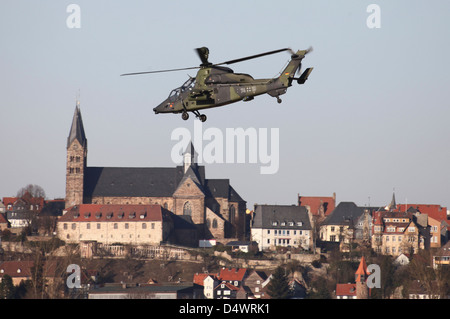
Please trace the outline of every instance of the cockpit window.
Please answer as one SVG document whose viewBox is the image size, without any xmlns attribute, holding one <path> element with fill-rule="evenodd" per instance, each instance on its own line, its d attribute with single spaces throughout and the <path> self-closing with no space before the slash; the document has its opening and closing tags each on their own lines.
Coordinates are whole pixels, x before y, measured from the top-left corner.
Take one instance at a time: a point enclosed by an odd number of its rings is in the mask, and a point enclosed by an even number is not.
<svg viewBox="0 0 450 319">
<path fill-rule="evenodd" d="M 169 96 L 169 101 L 173 102 L 177 99 L 180 94 L 194 86 L 195 78 L 190 77 L 181 87 L 177 88 L 172 90 Z"/>
</svg>

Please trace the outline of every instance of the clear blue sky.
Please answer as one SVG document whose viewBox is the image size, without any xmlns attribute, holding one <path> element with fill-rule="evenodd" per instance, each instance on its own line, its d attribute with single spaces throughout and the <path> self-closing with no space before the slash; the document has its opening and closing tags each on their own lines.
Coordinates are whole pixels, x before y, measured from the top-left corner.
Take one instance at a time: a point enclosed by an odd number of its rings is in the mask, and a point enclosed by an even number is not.
<svg viewBox="0 0 450 319">
<path fill-rule="evenodd" d="M 197 66 L 200 62 L 193 49 L 202 46 L 210 48 L 210 61 L 218 62 L 286 47 L 297 49 L 315 48 L 304 61 L 304 67 L 313 66 L 314 70 L 305 86 L 291 86 L 280 105 L 273 97 L 261 96 L 248 103 L 239 103 L 205 112 L 209 119 L 203 127 L 230 128 L 280 128 L 280 169 L 276 175 L 260 175 L 258 164 L 214 164 L 207 167 L 207 178 L 228 178 L 251 208 L 254 203 L 295 204 L 298 193 L 305 196 L 330 196 L 336 191 L 338 201 L 353 201 L 359 205 L 385 205 L 390 201 L 394 187 L 398 202 L 437 204 L 450 207 L 450 94 L 448 77 L 450 73 L 450 1 L 422 1 L 159 1 L 27 1 L 3 0 L 0 4 L 0 142 L 0 197 L 15 195 L 18 189 L 30 183 L 41 185 L 49 198 L 63 197 L 65 193 L 65 148 L 78 91 L 89 146 L 88 166 L 174 167 L 170 154 L 175 142 L 169 139 L 174 128 L 185 127 L 192 131 L 194 118 L 184 123 L 178 115 L 154 115 L 151 109 L 167 97 L 171 89 L 182 84 L 194 71 L 132 77 L 119 77 L 121 73 L 159 69 Z M 249 73 L 258 79 L 277 75 L 289 58 L 289 54 L 280 54 L 233 65 L 234 71 Z M 368 29 L 366 7 L 372 3 L 378 4 L 381 10 L 381 29 Z M 81 10 L 81 29 L 68 29 L 66 6 L 77 3 Z"/>
</svg>

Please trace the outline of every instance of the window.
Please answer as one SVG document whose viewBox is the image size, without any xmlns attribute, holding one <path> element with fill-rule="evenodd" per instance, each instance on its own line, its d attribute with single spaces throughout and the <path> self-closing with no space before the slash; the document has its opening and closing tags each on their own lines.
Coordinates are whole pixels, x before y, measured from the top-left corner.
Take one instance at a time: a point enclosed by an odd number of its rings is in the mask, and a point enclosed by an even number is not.
<svg viewBox="0 0 450 319">
<path fill-rule="evenodd" d="M 229 210 L 229 214 L 230 222 L 233 223 L 235 222 L 235 209 L 234 205 L 231 205 Z"/>
<path fill-rule="evenodd" d="M 183 215 L 190 216 L 192 215 L 192 209 L 191 204 L 188 200 L 184 205 L 183 210 Z"/>
<path fill-rule="evenodd" d="M 277 226 L 279 224 L 275 221 L 273 221 L 272 224 L 273 226 Z"/>
<path fill-rule="evenodd" d="M 114 229 L 118 229 L 118 224 L 116 223 L 114 223 Z"/>
<path fill-rule="evenodd" d="M 99 223 L 97 223 L 97 229 L 101 229 L 101 224 Z"/>
<path fill-rule="evenodd" d="M 91 227 L 90 223 L 87 223 L 86 225 L 86 229 L 91 229 Z"/>
<path fill-rule="evenodd" d="M 67 223 L 64 223 L 63 225 L 63 229 L 66 230 L 68 229 L 68 227 Z"/>
<path fill-rule="evenodd" d="M 270 230 L 267 230 L 267 234 L 270 234 Z"/>
<path fill-rule="evenodd" d="M 217 220 L 215 217 L 213 220 L 212 226 L 213 228 L 217 228 L 218 227 Z"/>
<path fill-rule="evenodd" d="M 125 229 L 129 229 L 129 224 L 127 223 L 125 223 Z"/>
<path fill-rule="evenodd" d="M 147 224 L 146 223 L 142 223 L 142 229 L 147 229 Z"/>
<path fill-rule="evenodd" d="M 71 227 L 73 231 L 74 230 L 76 229 L 76 223 L 72 223 Z"/>
</svg>

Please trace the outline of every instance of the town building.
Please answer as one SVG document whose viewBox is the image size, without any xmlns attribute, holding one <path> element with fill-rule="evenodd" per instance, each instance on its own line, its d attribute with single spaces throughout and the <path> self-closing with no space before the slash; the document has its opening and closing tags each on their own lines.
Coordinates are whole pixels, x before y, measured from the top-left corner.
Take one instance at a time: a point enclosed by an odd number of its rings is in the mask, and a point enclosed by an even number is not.
<svg viewBox="0 0 450 319">
<path fill-rule="evenodd" d="M 311 250 L 313 242 L 312 233 L 312 218 L 305 206 L 287 205 L 257 205 L 254 211 L 251 230 L 251 240 L 257 242 L 259 250 L 272 250 L 278 247 L 293 247 Z"/>
<path fill-rule="evenodd" d="M 112 205 L 90 204 L 82 204 L 73 206 L 66 210 L 63 216 L 60 217 L 57 224 L 57 234 L 60 239 L 69 243 L 76 243 L 93 241 L 104 244 L 120 243 L 124 244 L 147 245 L 158 245 L 162 242 L 168 241 L 170 233 L 173 229 L 173 224 L 170 219 L 169 212 L 159 205 Z"/>
<path fill-rule="evenodd" d="M 372 247 L 376 253 L 395 256 L 402 254 L 413 254 L 417 253 L 419 249 L 424 249 L 424 237 L 420 230 L 420 226 L 414 221 L 412 212 L 379 211 L 374 213 L 373 222 L 373 226 Z"/>
<path fill-rule="evenodd" d="M 433 268 L 435 269 L 439 267 L 450 267 L 450 241 L 443 246 L 433 254 L 432 259 L 433 257 Z"/>
<path fill-rule="evenodd" d="M 298 193 L 298 206 L 305 206 L 309 211 L 313 217 L 317 219 L 317 222 L 320 222 L 334 210 L 336 206 L 336 192 L 331 196 L 301 196 Z"/>
<path fill-rule="evenodd" d="M 88 299 L 197 299 L 192 284 L 175 284 L 171 283 L 157 284 L 137 284 L 115 283 L 109 283 L 97 288 L 90 289 L 88 293 Z"/>
<path fill-rule="evenodd" d="M 372 208 L 360 207 L 352 202 L 340 202 L 336 207 L 325 219 L 320 225 L 319 236 L 322 241 L 335 242 L 344 242 L 349 245 L 354 240 L 370 240 L 371 234 L 371 223 L 372 219 L 371 214 Z"/>
<path fill-rule="evenodd" d="M 367 284 L 367 279 L 370 274 L 367 269 L 367 265 L 364 257 L 362 257 L 359 264 L 358 268 L 355 273 L 355 283 L 337 284 L 335 294 L 337 299 L 368 299 L 370 296 L 370 289 Z"/>
<path fill-rule="evenodd" d="M 80 109 L 77 104 L 74 114 L 67 142 L 66 193 L 66 208 L 84 204 L 115 205 L 159 205 L 175 214 L 183 217 L 197 228 L 198 238 L 210 239 L 215 238 L 224 238 L 245 239 L 245 233 L 246 203 L 230 184 L 229 179 L 206 179 L 205 167 L 197 164 L 197 154 L 191 143 L 184 153 L 184 160 L 183 165 L 175 167 L 147 167 L 143 168 L 133 167 L 91 167 L 87 165 L 87 158 L 88 144 Z"/>
</svg>

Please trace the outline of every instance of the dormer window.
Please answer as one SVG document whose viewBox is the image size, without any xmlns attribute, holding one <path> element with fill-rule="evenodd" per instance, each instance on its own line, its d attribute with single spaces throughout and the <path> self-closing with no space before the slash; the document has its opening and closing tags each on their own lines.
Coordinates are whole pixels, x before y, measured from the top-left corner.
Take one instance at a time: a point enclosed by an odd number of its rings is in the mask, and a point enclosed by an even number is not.
<svg viewBox="0 0 450 319">
<path fill-rule="evenodd" d="M 277 226 L 278 224 L 278 222 L 277 221 L 273 221 L 272 224 L 272 226 Z"/>
<path fill-rule="evenodd" d="M 107 219 L 111 219 L 113 216 L 113 212 L 111 212 L 107 214 Z"/>
<path fill-rule="evenodd" d="M 84 218 L 88 219 L 91 215 L 91 214 L 92 213 L 88 212 L 84 214 Z"/>
<path fill-rule="evenodd" d="M 281 226 L 285 226 L 287 224 L 285 222 L 281 222 Z"/>
<path fill-rule="evenodd" d="M 102 214 L 103 213 L 99 212 L 97 213 L 96 214 L 96 219 L 100 219 L 102 215 Z"/>
<path fill-rule="evenodd" d="M 118 214 L 118 218 L 121 219 L 124 217 L 124 213 L 122 212 Z"/>
<path fill-rule="evenodd" d="M 136 217 L 136 213 L 134 212 L 129 214 L 129 218 L 132 219 Z"/>
<path fill-rule="evenodd" d="M 146 217 L 146 213 L 142 213 L 141 215 L 140 213 L 140 219 L 144 219 Z"/>
<path fill-rule="evenodd" d="M 302 226 L 302 222 L 297 222 L 297 226 Z"/>
</svg>

